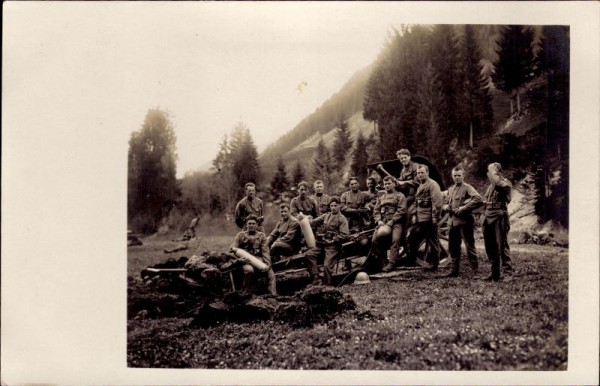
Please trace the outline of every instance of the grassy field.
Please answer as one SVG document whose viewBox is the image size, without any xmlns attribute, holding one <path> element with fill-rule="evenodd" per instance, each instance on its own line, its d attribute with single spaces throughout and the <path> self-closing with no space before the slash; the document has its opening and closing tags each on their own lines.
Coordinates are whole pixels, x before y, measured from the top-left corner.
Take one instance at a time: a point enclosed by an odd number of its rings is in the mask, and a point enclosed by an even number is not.
<svg viewBox="0 0 600 386">
<path fill-rule="evenodd" d="M 467 266 L 463 267 L 463 276 L 457 279 L 442 278 L 444 271 L 433 273 L 411 271 L 393 278 L 374 280 L 368 285 L 346 285 L 339 288 L 343 293 L 351 295 L 357 304 L 356 310 L 347 312 L 328 322 L 307 328 L 294 328 L 279 322 L 240 324 L 227 323 L 204 329 L 188 328 L 191 318 L 140 319 L 128 321 L 128 366 L 133 367 L 167 367 L 250 369 L 365 369 L 438 370 L 563 370 L 567 364 L 568 298 L 568 251 L 560 248 L 532 245 L 512 245 L 515 272 L 509 280 L 498 283 L 489 283 L 471 275 Z M 231 237 L 213 236 L 206 240 L 190 242 L 190 249 L 169 255 L 164 254 L 163 249 L 176 243 L 149 238 L 144 240 L 144 246 L 129 247 L 128 275 L 136 277 L 142 268 L 170 257 L 190 256 L 203 250 L 220 250 L 229 245 Z M 488 276 L 489 265 L 482 260 L 480 277 Z"/>
</svg>

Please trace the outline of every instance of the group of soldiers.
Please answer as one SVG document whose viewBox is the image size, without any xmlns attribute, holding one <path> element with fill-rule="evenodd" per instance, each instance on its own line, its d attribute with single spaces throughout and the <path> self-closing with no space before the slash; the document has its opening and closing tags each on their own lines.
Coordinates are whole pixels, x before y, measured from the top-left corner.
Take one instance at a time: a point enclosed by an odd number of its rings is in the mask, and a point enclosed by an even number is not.
<svg viewBox="0 0 600 386">
<path fill-rule="evenodd" d="M 311 278 L 311 284 L 331 285 L 333 271 L 341 252 L 341 243 L 357 232 L 374 228 L 371 252 L 367 258 L 369 270 L 389 272 L 397 265 L 424 265 L 428 271 L 437 271 L 441 249 L 438 233 L 438 223 L 443 214 L 448 214 L 449 236 L 449 252 L 452 262 L 449 277 L 458 277 L 460 272 L 461 242 L 465 244 L 470 268 L 477 273 L 479 266 L 474 237 L 475 218 L 472 212 L 483 206 L 482 225 L 486 253 L 492 264 L 491 274 L 486 280 L 501 281 L 501 263 L 506 274 L 512 272 L 510 253 L 507 237 L 509 226 L 507 206 L 510 201 L 512 185 L 503 175 L 500 163 L 488 164 L 487 176 L 490 183 L 483 197 L 469 184 L 464 181 L 465 171 L 460 165 L 452 169 L 453 184 L 444 195 L 438 183 L 429 177 L 428 166 L 411 161 L 411 153 L 405 148 L 395 153 L 403 166 L 398 177 L 388 175 L 383 178 L 383 190 L 378 190 L 376 178 L 370 177 L 366 180 L 367 191 L 360 191 L 358 178 L 349 178 L 349 190 L 339 196 L 330 196 L 324 192 L 324 184 L 319 179 L 313 183 L 314 194 L 309 195 L 309 183 L 303 182 L 298 183 L 297 194 L 289 204 L 285 202 L 279 205 L 280 219 L 268 237 L 263 228 L 264 202 L 256 196 L 256 186 L 252 183 L 245 184 L 245 198 L 238 202 L 235 211 L 235 222 L 242 230 L 235 238 L 231 249 L 240 248 L 261 259 L 270 268 L 266 271 L 269 293 L 276 294 L 275 274 L 271 266 L 273 262 L 298 253 L 302 246 L 303 235 L 299 222 L 306 218 L 317 237 L 316 245 L 305 250 L 304 256 Z M 256 271 L 251 264 L 246 263 L 242 266 L 243 276 L 242 291 L 249 291 Z M 424 241 L 427 246 L 428 262 L 421 260 L 417 252 Z M 324 254 L 324 276 L 319 276 L 317 257 Z"/>
</svg>

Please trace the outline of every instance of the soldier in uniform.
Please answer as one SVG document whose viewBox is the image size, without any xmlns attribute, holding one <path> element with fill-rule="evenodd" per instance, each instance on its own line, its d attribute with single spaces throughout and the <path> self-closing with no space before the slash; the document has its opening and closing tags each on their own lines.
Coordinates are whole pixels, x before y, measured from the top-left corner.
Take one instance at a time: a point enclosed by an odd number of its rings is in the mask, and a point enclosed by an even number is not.
<svg viewBox="0 0 600 386">
<path fill-rule="evenodd" d="M 245 185 L 246 196 L 237 203 L 235 210 L 235 221 L 237 226 L 243 229 L 248 215 L 252 214 L 256 216 L 258 221 L 259 231 L 264 231 L 261 225 L 264 218 L 264 212 L 263 201 L 256 197 L 256 185 L 250 182 Z"/>
<path fill-rule="evenodd" d="M 402 168 L 398 179 L 396 179 L 396 189 L 404 194 L 407 200 L 407 205 L 409 210 L 409 214 L 414 214 L 414 209 L 415 193 L 419 185 L 419 181 L 417 179 L 417 169 L 419 165 L 411 160 L 411 155 L 409 150 L 405 149 L 401 149 L 396 152 L 397 159 L 402 163 Z"/>
<path fill-rule="evenodd" d="M 432 271 L 437 270 L 441 248 L 438 235 L 437 224 L 439 215 L 443 202 L 443 197 L 437 182 L 428 177 L 429 171 L 427 165 L 419 165 L 417 171 L 417 177 L 420 183 L 415 195 L 415 222 L 411 227 L 408 239 L 409 255 L 410 263 L 416 262 L 418 249 L 424 238 L 428 245 L 429 252 L 433 254 L 433 264 Z"/>
<path fill-rule="evenodd" d="M 340 199 L 341 203 L 341 212 L 348 220 L 350 231 L 353 233 L 360 232 L 364 226 L 366 220 L 370 211 L 367 207 L 369 200 L 369 196 L 364 192 L 359 190 L 359 183 L 357 177 L 351 177 L 349 180 L 350 190 L 342 194 Z"/>
<path fill-rule="evenodd" d="M 391 229 L 391 244 L 388 264 L 383 269 L 384 273 L 392 270 L 398 258 L 401 240 L 402 228 L 407 209 L 405 196 L 401 193 L 394 190 L 394 178 L 387 176 L 383 180 L 385 190 L 381 196 L 377 199 L 377 203 L 374 210 L 374 217 L 377 227 L 373 236 L 373 248 L 378 260 L 378 266 L 381 267 L 381 263 L 385 261 L 386 249 L 383 244 L 389 240 L 389 236 L 385 236 L 385 238 L 378 233 L 378 229 L 383 226 L 389 226 Z"/>
<path fill-rule="evenodd" d="M 510 259 L 507 236 L 508 236 L 509 224 L 508 211 L 507 206 L 511 199 L 512 187 L 511 182 L 502 175 L 502 166 L 498 163 L 493 163 L 488 166 L 487 178 L 491 182 L 484 195 L 485 203 L 485 207 L 482 219 L 483 233 L 486 253 L 492 264 L 492 271 L 490 276 L 485 280 L 494 281 L 499 281 L 501 278 L 500 269 L 501 259 L 506 271 L 511 271 Z"/>
<path fill-rule="evenodd" d="M 287 202 L 280 204 L 280 220 L 275 227 L 267 239 L 267 244 L 270 248 L 270 255 L 273 261 L 276 262 L 282 257 L 290 256 L 298 252 L 300 245 L 302 235 L 300 229 L 298 221 L 290 215 L 290 206 Z"/>
<path fill-rule="evenodd" d="M 276 276 L 271 266 L 271 262 L 266 235 L 262 232 L 258 231 L 258 219 L 255 215 L 251 214 L 246 217 L 245 230 L 238 233 L 233 242 L 231 248 L 240 248 L 260 259 L 270 267 L 267 272 L 268 284 L 268 291 L 273 295 L 277 295 L 276 286 Z M 243 275 L 242 292 L 250 292 L 250 290 L 255 271 L 253 266 L 249 264 L 243 264 L 242 269 Z"/>
<path fill-rule="evenodd" d="M 324 185 L 322 180 L 316 180 L 313 185 L 314 190 L 315 194 L 311 196 L 318 204 L 318 215 L 321 215 L 325 213 L 329 210 L 329 202 L 330 196 L 324 192 Z"/>
<path fill-rule="evenodd" d="M 317 202 L 312 198 L 308 196 L 309 186 L 307 182 L 302 181 L 298 185 L 298 196 L 293 198 L 290 203 L 291 213 L 292 216 L 297 217 L 299 213 L 303 213 L 305 215 L 310 216 L 310 218 L 317 218 L 319 211 Z"/>
<path fill-rule="evenodd" d="M 341 244 L 349 235 L 348 221 L 340 212 L 340 198 L 336 196 L 331 196 L 329 204 L 330 212 L 324 214 L 310 221 L 310 225 L 315 230 L 318 226 L 322 231 L 323 237 L 317 241 L 317 246 L 309 249 L 305 252 L 305 256 L 310 274 L 312 279 L 312 284 L 320 284 L 318 273 L 317 258 L 320 254 L 325 253 L 324 264 L 324 276 L 321 282 L 325 285 L 331 285 L 332 279 L 332 274 L 341 251 Z M 304 216 L 302 214 L 297 217 L 301 221 Z"/>
<path fill-rule="evenodd" d="M 449 212 L 449 252 L 452 259 L 452 267 L 451 272 L 446 276 L 451 277 L 458 277 L 460 269 L 461 247 L 461 240 L 464 240 L 467 251 L 467 256 L 472 270 L 476 273 L 478 269 L 478 257 L 474 237 L 474 219 L 472 211 L 478 208 L 482 203 L 481 195 L 471 185 L 464 182 L 464 170 L 461 166 L 457 166 L 452 169 L 452 177 L 454 184 L 448 190 L 442 210 Z"/>
<path fill-rule="evenodd" d="M 374 209 L 377 203 L 377 198 L 384 192 L 377 190 L 377 183 L 374 177 L 367 177 L 366 182 L 367 189 L 364 193 L 368 195 L 368 202 L 365 207 L 369 210 L 367 221 L 365 224 L 366 228 L 370 228 L 375 225 L 374 213 Z"/>
</svg>

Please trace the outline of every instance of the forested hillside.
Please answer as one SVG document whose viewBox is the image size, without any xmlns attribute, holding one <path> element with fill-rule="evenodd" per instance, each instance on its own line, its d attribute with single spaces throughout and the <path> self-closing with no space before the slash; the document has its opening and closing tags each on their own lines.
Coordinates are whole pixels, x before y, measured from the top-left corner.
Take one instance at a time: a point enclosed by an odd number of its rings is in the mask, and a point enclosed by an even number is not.
<svg viewBox="0 0 600 386">
<path fill-rule="evenodd" d="M 178 192 L 151 206 L 132 205 L 132 201 L 152 198 L 132 195 L 143 182 L 133 180 L 142 165 L 136 165 L 136 135 L 132 136 L 130 155 L 130 204 L 130 220 L 152 218 L 153 225 L 142 229 L 156 229 L 156 221 L 172 203 L 178 213 L 231 214 L 234 204 L 242 195 L 241 186 L 250 181 L 257 183 L 259 195 L 269 200 L 276 198 L 300 180 L 322 179 L 330 193 L 338 193 L 344 189 L 348 174 L 366 177 L 366 163 L 395 157 L 395 150 L 406 148 L 431 160 L 449 182 L 450 169 L 459 163 L 464 165 L 471 181 L 481 190 L 485 184 L 485 172 L 488 162 L 501 162 L 511 180 L 525 190 L 541 221 L 554 220 L 568 226 L 569 106 L 569 28 L 561 26 L 410 25 L 402 27 L 392 33 L 372 65 L 357 72 L 340 90 L 259 156 L 252 140 L 251 129 L 240 123 L 223 142 L 210 171 L 187 174 L 180 182 Z M 152 209 L 151 216 L 141 213 Z"/>
</svg>

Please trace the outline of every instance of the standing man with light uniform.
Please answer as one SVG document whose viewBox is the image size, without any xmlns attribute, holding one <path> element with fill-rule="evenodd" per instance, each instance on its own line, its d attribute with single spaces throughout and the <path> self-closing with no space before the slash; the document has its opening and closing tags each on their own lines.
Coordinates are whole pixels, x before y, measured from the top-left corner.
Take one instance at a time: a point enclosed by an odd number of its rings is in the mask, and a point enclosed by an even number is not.
<svg viewBox="0 0 600 386">
<path fill-rule="evenodd" d="M 473 272 L 476 273 L 478 269 L 478 257 L 474 237 L 474 217 L 472 211 L 478 208 L 482 203 L 482 198 L 475 188 L 464 182 L 464 170 L 461 166 L 457 166 L 452 169 L 452 177 L 454 184 L 449 188 L 442 211 L 449 211 L 449 251 L 452 261 L 452 267 L 451 272 L 446 276 L 451 277 L 458 277 L 460 270 L 461 248 L 461 241 L 464 241 L 467 251 L 467 255 L 469 263 Z"/>
<path fill-rule="evenodd" d="M 508 240 L 508 232 L 510 228 L 507 206 L 511 199 L 512 187 L 511 182 L 502 175 L 502 168 L 500 164 L 496 162 L 489 165 L 487 175 L 490 183 L 484 195 L 485 201 L 485 207 L 482 222 L 485 247 L 486 253 L 492 264 L 492 271 L 490 276 L 485 280 L 492 281 L 499 281 L 501 278 L 500 268 L 501 262 L 505 265 L 505 270 L 510 272 L 512 269 L 509 253 Z"/>
</svg>

